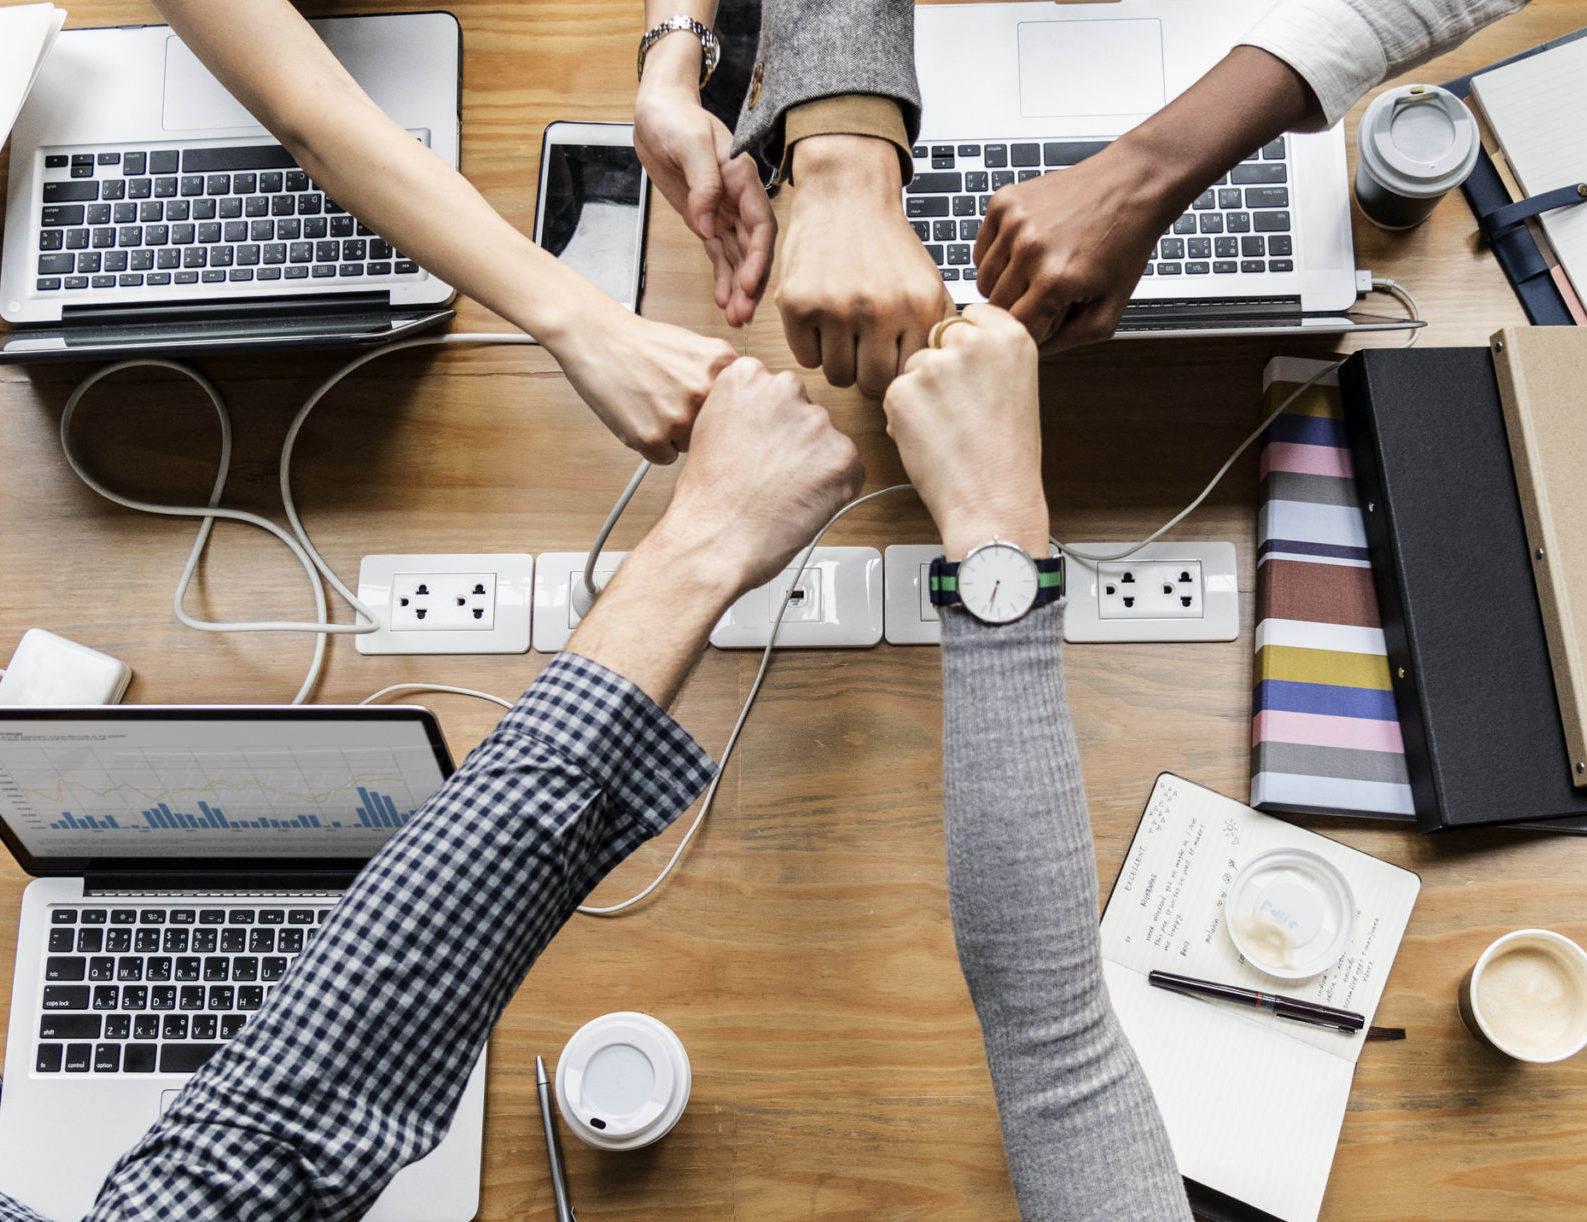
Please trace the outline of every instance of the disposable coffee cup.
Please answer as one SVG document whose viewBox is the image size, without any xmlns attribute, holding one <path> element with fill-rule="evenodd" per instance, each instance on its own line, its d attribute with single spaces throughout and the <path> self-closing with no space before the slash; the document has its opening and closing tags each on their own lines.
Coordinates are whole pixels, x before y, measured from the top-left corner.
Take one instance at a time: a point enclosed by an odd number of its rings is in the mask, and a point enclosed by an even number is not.
<svg viewBox="0 0 1587 1222">
<path fill-rule="evenodd" d="M 1225 901 L 1225 923 L 1233 944 L 1250 965 L 1267 974 L 1289 981 L 1314 977 L 1332 966 L 1346 950 L 1354 927 L 1355 902 L 1347 880 L 1329 860 L 1307 849 L 1279 848 L 1257 854 L 1236 874 Z"/>
<path fill-rule="evenodd" d="M 689 1099 L 692 1077 L 689 1059 L 683 1045 L 674 1032 L 658 1019 L 638 1011 L 612 1012 L 589 1021 L 572 1036 L 557 1061 L 555 1084 L 559 1108 L 567 1125 L 584 1143 L 603 1150 L 630 1150 L 645 1147 L 663 1138 L 680 1120 Z"/>
<path fill-rule="evenodd" d="M 1383 93 L 1370 104 L 1359 125 L 1355 197 L 1365 217 L 1377 226 L 1391 230 L 1409 229 L 1423 221 L 1445 194 L 1465 181 L 1476 163 L 1481 143 L 1475 119 L 1459 98 L 1435 85 L 1408 85 Z"/>
<path fill-rule="evenodd" d="M 1557 932 L 1527 928 L 1504 935 L 1489 946 L 1460 982 L 1457 1004 L 1462 1022 L 1478 1040 L 1519 1061 L 1550 1064 L 1573 1056 L 1587 1046 L 1587 951 Z"/>
</svg>

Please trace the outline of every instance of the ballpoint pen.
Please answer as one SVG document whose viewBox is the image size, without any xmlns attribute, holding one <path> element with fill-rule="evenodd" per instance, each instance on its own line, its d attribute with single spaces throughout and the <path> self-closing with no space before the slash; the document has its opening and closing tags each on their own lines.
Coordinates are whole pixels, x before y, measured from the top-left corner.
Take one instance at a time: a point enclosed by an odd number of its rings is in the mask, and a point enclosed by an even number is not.
<svg viewBox="0 0 1587 1222">
<path fill-rule="evenodd" d="M 1149 983 L 1154 986 L 1190 995 L 1234 1002 L 1271 1011 L 1280 1017 L 1350 1033 L 1360 1031 L 1366 1024 L 1365 1015 L 1304 1000 L 1153 970 L 1148 975 Z"/>
<path fill-rule="evenodd" d="M 536 1055 L 537 1088 L 546 1143 L 555 1204 L 557 1222 L 577 1222 L 570 1203 L 556 1132 L 554 1116 L 551 1105 L 549 1085 L 543 1058 Z"/>
</svg>

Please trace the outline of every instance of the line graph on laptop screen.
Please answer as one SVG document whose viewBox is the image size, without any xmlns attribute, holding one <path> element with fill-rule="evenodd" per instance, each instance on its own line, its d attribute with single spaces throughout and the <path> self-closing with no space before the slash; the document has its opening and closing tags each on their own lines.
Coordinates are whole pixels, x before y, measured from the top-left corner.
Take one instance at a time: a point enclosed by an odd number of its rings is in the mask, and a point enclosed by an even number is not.
<svg viewBox="0 0 1587 1222">
<path fill-rule="evenodd" d="M 371 854 L 420 807 L 442 780 L 435 756 L 418 722 L 153 720 L 131 723 L 0 720 L 0 813 L 28 850 L 36 856 L 287 857 L 362 857 Z"/>
</svg>

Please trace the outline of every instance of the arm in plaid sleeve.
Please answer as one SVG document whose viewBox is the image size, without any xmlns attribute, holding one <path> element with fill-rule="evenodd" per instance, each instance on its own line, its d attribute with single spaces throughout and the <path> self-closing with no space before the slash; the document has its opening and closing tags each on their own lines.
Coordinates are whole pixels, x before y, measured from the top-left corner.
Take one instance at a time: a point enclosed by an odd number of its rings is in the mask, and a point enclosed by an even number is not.
<svg viewBox="0 0 1587 1222">
<path fill-rule="evenodd" d="M 163 1118 L 121 1162 L 103 1189 L 91 1218 L 202 1218 L 295 1219 L 359 1216 L 401 1167 L 429 1151 L 444 1136 L 477 1053 L 536 956 L 598 881 L 641 842 L 665 828 L 697 795 L 713 771 L 705 752 L 634 684 L 588 659 L 567 653 L 557 657 L 465 763 L 366 867 L 304 955 L 242 1034 L 198 1074 Z"/>
</svg>

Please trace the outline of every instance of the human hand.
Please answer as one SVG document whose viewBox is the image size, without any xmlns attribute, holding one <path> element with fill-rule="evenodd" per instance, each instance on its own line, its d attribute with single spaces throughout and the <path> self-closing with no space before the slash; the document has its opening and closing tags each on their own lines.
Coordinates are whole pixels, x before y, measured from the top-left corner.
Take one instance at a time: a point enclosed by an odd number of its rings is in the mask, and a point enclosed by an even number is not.
<svg viewBox="0 0 1587 1222">
<path fill-rule="evenodd" d="M 704 245 L 715 274 L 715 299 L 730 325 L 741 326 L 751 321 L 769 276 L 777 225 L 751 155 L 732 156 L 732 135 L 720 121 L 701 106 L 697 87 L 699 47 L 689 39 L 669 38 L 657 43 L 648 57 L 636 99 L 634 136 L 636 151 L 654 183 Z"/>
<path fill-rule="evenodd" d="M 1176 191 L 1124 138 L 1077 165 L 1000 189 L 993 196 L 975 246 L 979 290 L 993 304 L 1009 311 L 1043 347 L 1066 348 L 1111 337 L 1158 239 L 1184 208 Z"/>
<path fill-rule="evenodd" d="M 777 301 L 791 351 L 806 368 L 822 367 L 828 382 L 843 388 L 857 383 L 864 394 L 878 399 L 912 354 L 924 345 L 930 326 L 954 309 L 936 267 L 904 217 L 897 149 L 887 140 L 866 136 L 826 135 L 807 137 L 794 145 L 794 198 L 783 250 Z"/>
<path fill-rule="evenodd" d="M 918 350 L 889 388 L 883 404 L 888 426 L 909 476 L 938 527 L 948 559 L 961 559 L 970 549 L 997 537 L 1016 543 L 1034 557 L 1047 554 L 1049 534 L 1047 510 L 1042 482 L 1036 347 L 1029 333 L 1004 310 L 975 304 L 940 331 L 941 347 Z"/>
<path fill-rule="evenodd" d="M 763 583 L 782 570 L 842 505 L 854 497 L 863 481 L 863 469 L 854 442 L 834 427 L 825 409 L 809 401 L 798 377 L 789 370 L 774 376 L 753 358 L 740 358 L 719 376 L 695 423 L 690 457 L 679 476 L 671 503 L 664 517 L 667 538 L 687 539 L 737 578 L 733 585 L 738 593 Z"/>
<path fill-rule="evenodd" d="M 579 322 L 554 342 L 541 338 L 561 365 L 570 382 L 598 416 L 621 441 L 653 463 L 668 464 L 689 447 L 694 421 L 719 374 L 735 360 L 735 352 L 725 341 L 703 337 L 685 329 L 643 318 L 602 296 L 580 318 Z"/>
</svg>

